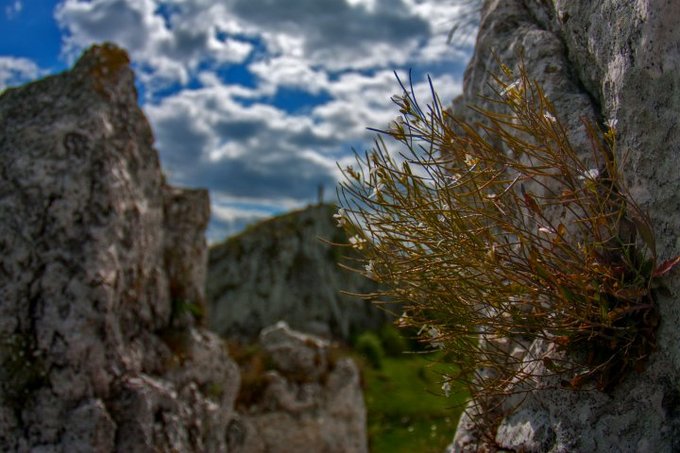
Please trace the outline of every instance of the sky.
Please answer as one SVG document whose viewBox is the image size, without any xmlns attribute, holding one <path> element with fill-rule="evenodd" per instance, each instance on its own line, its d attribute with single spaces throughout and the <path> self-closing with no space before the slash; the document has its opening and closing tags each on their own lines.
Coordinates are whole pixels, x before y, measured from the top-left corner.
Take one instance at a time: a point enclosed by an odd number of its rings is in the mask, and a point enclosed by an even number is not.
<svg viewBox="0 0 680 453">
<path fill-rule="evenodd" d="M 353 152 L 370 149 L 376 136 L 369 128 L 384 129 L 399 113 L 390 98 L 401 91 L 394 73 L 407 82 L 410 72 L 419 99 L 427 101 L 429 93 L 428 74 L 442 102 L 448 102 L 461 92 L 463 72 L 472 52 L 474 33 L 457 34 L 452 44 L 447 37 L 462 12 L 461 0 L 0 0 L 0 90 L 68 69 L 87 46 L 106 41 L 117 43 L 130 53 L 136 73 L 140 104 L 152 124 L 164 172 L 174 186 L 203 187 L 210 190 L 212 214 L 206 237 L 213 243 L 237 232 L 249 223 L 317 201 L 320 186 L 327 201 L 336 201 L 335 189 L 340 167 L 353 161 Z"/>
</svg>

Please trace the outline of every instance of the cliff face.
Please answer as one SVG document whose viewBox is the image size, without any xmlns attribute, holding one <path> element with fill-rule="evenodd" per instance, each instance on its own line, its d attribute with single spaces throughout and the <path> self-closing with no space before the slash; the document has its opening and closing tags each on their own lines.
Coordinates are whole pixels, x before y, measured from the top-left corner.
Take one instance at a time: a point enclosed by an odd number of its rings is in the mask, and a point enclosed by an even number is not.
<svg viewBox="0 0 680 453">
<path fill-rule="evenodd" d="M 0 383 L 0 451 L 155 451 L 226 450 L 224 431 L 231 417 L 240 377 L 217 335 L 199 327 L 178 301 L 182 300 L 201 308 L 204 303 L 203 279 L 207 255 L 203 233 L 210 213 L 207 192 L 173 189 L 164 185 L 150 127 L 138 106 L 132 75 L 125 52 L 110 45 L 94 47 L 79 60 L 73 70 L 20 88 L 7 90 L 0 98 L 0 268 Z"/>
<path fill-rule="evenodd" d="M 149 124 L 139 107 L 126 53 L 109 44 L 87 50 L 72 70 L 4 93 L 0 96 L 0 375 L 0 452 L 132 452 L 319 451 L 366 451 L 365 410 L 356 366 L 349 360 L 300 362 L 299 357 L 328 357 L 328 344 L 289 330 L 263 338 L 263 345 L 275 363 L 257 407 L 239 407 L 249 415 L 238 414 L 234 407 L 240 390 L 240 373 L 220 337 L 203 327 L 207 254 L 204 232 L 210 214 L 207 191 L 172 188 L 164 183 Z M 300 381 L 299 374 L 314 377 Z"/>
<path fill-rule="evenodd" d="M 675 25 L 680 21 L 680 10 L 673 2 L 650 0 L 632 2 L 569 0 L 548 2 L 535 0 L 486 0 L 482 9 L 482 19 L 474 55 L 466 71 L 464 94 L 454 102 L 453 113 L 468 120 L 475 120 L 474 113 L 463 106 L 472 104 L 491 109 L 496 108 L 479 96 L 492 96 L 490 73 L 498 72 L 496 56 L 509 67 L 516 68 L 521 56 L 531 78 L 539 82 L 560 113 L 574 144 L 589 150 L 581 117 L 600 124 L 607 120 L 616 121 L 619 159 L 624 156 L 624 174 L 633 196 L 650 214 L 657 236 L 657 250 L 662 261 L 680 252 L 680 194 L 677 175 L 680 141 L 678 118 L 680 107 L 680 30 Z M 651 357 L 644 372 L 631 375 L 610 394 L 561 390 L 545 390 L 530 394 L 517 411 L 494 428 L 496 447 L 525 451 L 637 451 L 671 452 L 680 450 L 680 335 L 677 327 L 680 317 L 680 306 L 677 302 L 680 279 L 673 275 L 664 280 L 673 296 L 657 295 L 662 321 L 658 333 L 658 349 Z M 454 451 L 477 451 L 481 446 L 480 435 L 465 416 L 459 426 L 453 447 Z"/>
<path fill-rule="evenodd" d="M 387 320 L 386 313 L 358 298 L 340 294 L 341 291 L 361 293 L 374 291 L 376 287 L 371 281 L 360 275 L 337 267 L 341 250 L 323 243 L 320 239 L 337 242 L 346 242 L 342 232 L 333 221 L 334 208 L 327 205 L 315 206 L 266 221 L 237 236 L 211 248 L 210 252 L 207 291 L 211 327 L 220 334 L 231 337 L 254 338 L 265 327 L 282 320 L 286 321 L 291 327 L 302 331 L 348 338 L 351 332 L 377 328 Z"/>
</svg>

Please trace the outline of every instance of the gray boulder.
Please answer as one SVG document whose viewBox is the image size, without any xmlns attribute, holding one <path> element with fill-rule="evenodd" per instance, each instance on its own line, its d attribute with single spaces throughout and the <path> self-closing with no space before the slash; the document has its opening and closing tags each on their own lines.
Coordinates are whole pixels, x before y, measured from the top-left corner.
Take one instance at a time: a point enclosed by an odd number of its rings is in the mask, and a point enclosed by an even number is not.
<svg viewBox="0 0 680 453">
<path fill-rule="evenodd" d="M 0 94 L 0 344 L 0 451 L 80 452 L 227 451 L 225 432 L 231 420 L 240 374 L 218 337 L 200 326 L 198 315 L 204 308 L 204 280 L 207 254 L 203 233 L 210 213 L 207 192 L 173 189 L 164 184 L 150 126 L 138 106 L 133 75 L 125 52 L 109 44 L 90 48 L 70 71 Z"/>
<path fill-rule="evenodd" d="M 259 397 L 246 409 L 241 412 L 239 419 L 231 425 L 231 446 L 234 452 L 253 453 L 266 452 L 297 453 L 314 452 L 337 453 L 356 453 L 367 452 L 366 421 L 366 411 L 361 389 L 359 370 L 351 359 L 333 359 L 329 343 L 323 339 L 291 330 L 284 321 L 266 329 L 260 335 L 260 344 L 273 365 L 264 377 L 266 383 Z"/>
<path fill-rule="evenodd" d="M 677 117 L 680 107 L 680 30 L 675 24 L 680 23 L 680 10 L 674 2 L 651 0 L 624 2 L 577 0 L 546 2 L 533 0 L 486 0 L 484 4 L 475 52 L 466 72 L 463 96 L 454 102 L 453 114 L 475 121 L 474 114 L 463 106 L 472 104 L 496 108 L 478 96 L 490 94 L 490 72 L 498 72 L 495 54 L 509 67 L 517 67 L 521 53 L 530 76 L 541 84 L 559 112 L 574 143 L 587 147 L 581 117 L 600 123 L 606 120 L 617 120 L 619 158 L 625 155 L 624 174 L 633 196 L 649 213 L 658 236 L 657 249 L 662 260 L 680 253 L 680 193 L 677 176 L 680 136 Z M 630 375 L 609 394 L 548 389 L 530 393 L 517 411 L 489 428 L 495 435 L 493 442 L 484 442 L 472 411 L 461 419 L 451 451 L 464 451 L 503 448 L 515 451 L 660 452 L 680 451 L 680 335 L 677 328 L 680 318 L 680 306 L 677 302 L 680 279 L 673 275 L 663 280 L 673 296 L 658 295 L 661 323 L 658 333 L 658 349 L 651 357 L 644 372 Z M 531 350 L 545 349 L 543 344 L 533 344 Z M 508 406 L 518 401 L 509 398 Z"/>
</svg>

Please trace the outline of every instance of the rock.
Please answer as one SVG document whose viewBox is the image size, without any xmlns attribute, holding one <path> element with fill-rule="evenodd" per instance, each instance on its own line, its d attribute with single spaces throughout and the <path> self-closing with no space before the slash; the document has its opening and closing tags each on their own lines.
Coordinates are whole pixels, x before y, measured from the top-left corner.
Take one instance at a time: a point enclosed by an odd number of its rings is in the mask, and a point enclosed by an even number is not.
<svg viewBox="0 0 680 453">
<path fill-rule="evenodd" d="M 340 290 L 355 293 L 371 293 L 377 289 L 375 284 L 361 275 L 339 268 L 338 263 L 341 250 L 323 243 L 321 239 L 338 243 L 347 243 L 342 231 L 336 227 L 332 217 L 336 209 L 328 205 L 320 205 L 268 220 L 210 249 L 207 291 L 211 328 L 224 336 L 249 340 L 255 339 L 262 329 L 283 320 L 295 329 L 324 336 L 332 336 L 348 339 L 352 333 L 378 328 L 389 319 L 387 312 L 356 297 L 340 294 Z"/>
<path fill-rule="evenodd" d="M 332 360 L 329 343 L 323 339 L 291 330 L 285 323 L 281 322 L 275 326 L 265 329 L 260 337 L 260 344 L 272 363 L 272 367 L 265 375 L 266 384 L 258 400 L 241 412 L 239 420 L 230 427 L 231 451 L 248 453 L 267 452 L 367 452 L 366 413 L 361 387 L 358 368 L 350 358 Z"/>
<path fill-rule="evenodd" d="M 286 373 L 299 373 L 304 377 L 312 380 L 319 379 L 328 367 L 327 351 L 329 346 L 328 342 L 313 336 L 293 331 L 288 326 L 283 320 L 274 326 L 264 329 L 260 336 L 260 342 L 262 346 L 272 359 L 277 369 Z"/>
<path fill-rule="evenodd" d="M 175 189 L 164 184 L 150 126 L 137 104 L 134 78 L 126 52 L 107 44 L 89 49 L 70 71 L 18 88 L 5 90 L 0 97 L 0 418 L 0 451 L 227 451 L 225 432 L 232 418 L 239 379 L 238 371 L 218 337 L 200 326 L 207 253 L 203 234 L 208 215 L 207 192 Z"/>
<path fill-rule="evenodd" d="M 208 251 L 206 245 L 204 233 L 210 217 L 210 205 L 207 191 L 199 189 L 179 189 L 164 184 L 163 188 L 164 212 L 164 250 L 163 255 L 164 265 L 168 275 L 170 285 L 169 289 L 171 300 L 179 302 L 192 303 L 199 315 L 204 315 L 206 310 L 205 287 L 207 272 L 207 265 L 196 265 L 196 263 L 207 263 Z M 185 316 L 185 322 L 190 322 L 192 316 Z"/>
<path fill-rule="evenodd" d="M 576 0 L 548 2 L 533 0 L 486 0 L 475 52 L 466 72 L 464 94 L 453 103 L 453 114 L 469 120 L 475 120 L 472 111 L 463 109 L 463 105 L 472 104 L 491 109 L 496 107 L 477 96 L 489 94 L 489 73 L 498 71 L 495 55 L 508 66 L 517 68 L 520 52 L 531 77 L 540 83 L 560 114 L 574 143 L 586 146 L 581 117 L 600 123 L 607 119 L 616 120 L 618 155 L 622 162 L 624 175 L 633 197 L 649 212 L 657 235 L 657 249 L 662 260 L 680 253 L 680 192 L 676 181 L 680 143 L 677 114 L 680 109 L 680 30 L 672 25 L 680 21 L 680 11 L 672 2 L 656 0 L 623 2 Z M 662 322 L 658 332 L 658 349 L 651 357 L 644 371 L 629 376 L 609 394 L 546 388 L 529 394 L 518 410 L 494 426 L 495 438 L 490 445 L 515 451 L 557 452 L 570 451 L 631 451 L 672 452 L 680 449 L 680 333 L 676 327 L 680 321 L 680 306 L 677 302 L 680 281 L 675 273 L 663 280 L 673 296 L 657 295 Z M 479 431 L 467 416 L 458 428 L 451 451 L 469 451 L 466 446 L 482 444 Z M 531 349 L 538 350 L 545 346 L 537 343 Z M 548 388 L 547 378 L 538 383 Z"/>
</svg>

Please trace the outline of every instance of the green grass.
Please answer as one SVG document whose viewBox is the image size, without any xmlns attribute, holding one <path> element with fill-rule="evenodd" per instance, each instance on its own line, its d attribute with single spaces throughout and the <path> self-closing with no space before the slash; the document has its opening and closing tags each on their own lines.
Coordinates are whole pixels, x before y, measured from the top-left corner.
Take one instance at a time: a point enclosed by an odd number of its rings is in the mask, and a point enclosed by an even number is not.
<svg viewBox="0 0 680 453">
<path fill-rule="evenodd" d="M 450 369 L 450 365 L 435 363 L 435 355 L 406 354 L 396 358 L 384 358 L 382 369 L 376 370 L 367 365 L 363 367 L 364 391 L 368 414 L 368 430 L 371 453 L 382 453 L 415 452 L 422 453 L 435 452 L 440 453 L 451 441 L 467 395 L 464 387 L 454 385 L 451 394 L 448 398 L 443 395 L 441 387 L 443 373 Z"/>
</svg>

